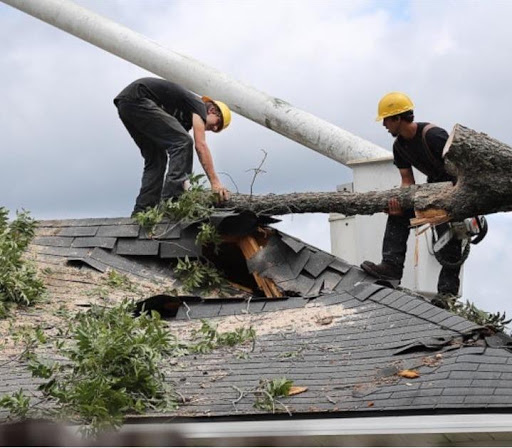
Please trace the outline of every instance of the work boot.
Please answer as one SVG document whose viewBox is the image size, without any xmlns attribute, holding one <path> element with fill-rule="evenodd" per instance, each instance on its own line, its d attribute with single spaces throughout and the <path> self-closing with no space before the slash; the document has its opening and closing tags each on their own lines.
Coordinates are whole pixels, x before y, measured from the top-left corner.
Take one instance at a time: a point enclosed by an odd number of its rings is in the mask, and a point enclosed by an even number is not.
<svg viewBox="0 0 512 448">
<path fill-rule="evenodd" d="M 451 309 L 456 302 L 458 297 L 450 293 L 443 292 L 439 292 L 437 295 L 432 298 L 431 303 L 433 305 L 443 309 L 447 309 L 447 310 Z"/>
<path fill-rule="evenodd" d="M 370 261 L 365 261 L 361 264 L 361 268 L 367 273 L 381 280 L 400 280 L 402 276 L 402 270 L 398 267 L 388 263 L 383 262 L 379 264 L 376 264 Z"/>
</svg>

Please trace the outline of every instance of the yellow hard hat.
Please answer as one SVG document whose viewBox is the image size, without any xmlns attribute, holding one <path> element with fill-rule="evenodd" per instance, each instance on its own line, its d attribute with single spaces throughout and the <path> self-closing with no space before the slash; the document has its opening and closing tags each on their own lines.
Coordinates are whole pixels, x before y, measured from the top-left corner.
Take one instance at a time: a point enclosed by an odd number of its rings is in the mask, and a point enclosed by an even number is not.
<svg viewBox="0 0 512 448">
<path fill-rule="evenodd" d="M 380 121 L 387 117 L 397 115 L 404 112 L 409 111 L 414 109 L 414 105 L 411 100 L 406 94 L 399 92 L 392 92 L 387 94 L 379 101 L 378 108 L 378 115 L 375 121 Z"/>
<path fill-rule="evenodd" d="M 227 105 L 224 103 L 220 101 L 214 100 L 209 97 L 203 95 L 202 100 L 205 102 L 211 102 L 217 106 L 221 113 L 222 120 L 222 124 L 221 128 L 216 132 L 219 132 L 224 129 L 226 129 L 229 125 L 231 121 L 231 112 Z"/>
</svg>

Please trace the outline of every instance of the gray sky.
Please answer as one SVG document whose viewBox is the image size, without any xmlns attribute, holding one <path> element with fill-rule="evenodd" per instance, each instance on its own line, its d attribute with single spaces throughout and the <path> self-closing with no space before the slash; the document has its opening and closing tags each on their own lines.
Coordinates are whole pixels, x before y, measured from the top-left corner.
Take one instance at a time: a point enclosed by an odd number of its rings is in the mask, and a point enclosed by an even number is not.
<svg viewBox="0 0 512 448">
<path fill-rule="evenodd" d="M 413 100 L 418 121 L 431 121 L 449 130 L 458 122 L 512 145 L 512 129 L 504 120 L 512 102 L 512 92 L 508 89 L 512 73 L 512 29 L 509 24 L 512 13 L 512 2 L 495 0 L 475 1 L 317 1 L 263 1 L 79 0 L 79 4 L 119 22 L 177 52 L 191 56 L 251 86 L 275 96 L 387 149 L 393 142 L 380 124 L 374 121 L 379 97 L 391 90 L 405 91 Z M 0 3 L 0 37 L 3 44 L 0 62 L 1 110 L 1 149 L 0 204 L 12 210 L 26 208 L 38 219 L 129 216 L 139 187 L 143 159 L 119 120 L 112 100 L 127 83 L 150 73 L 10 7 Z M 209 137 L 217 171 L 229 173 L 241 192 L 248 192 L 252 177 L 250 169 L 259 166 L 263 148 L 268 154 L 263 174 L 256 179 L 254 192 L 331 191 L 339 184 L 352 181 L 351 170 L 235 114 L 230 130 Z M 512 219 L 510 213 L 490 216 L 490 233 L 480 246 L 474 246 L 465 268 L 464 297 L 489 311 L 505 311 L 512 316 L 510 300 Z M 323 249 L 330 250 L 327 214 L 286 217 L 280 228 Z M 236 190 L 227 176 L 222 177 L 229 189 Z"/>
</svg>

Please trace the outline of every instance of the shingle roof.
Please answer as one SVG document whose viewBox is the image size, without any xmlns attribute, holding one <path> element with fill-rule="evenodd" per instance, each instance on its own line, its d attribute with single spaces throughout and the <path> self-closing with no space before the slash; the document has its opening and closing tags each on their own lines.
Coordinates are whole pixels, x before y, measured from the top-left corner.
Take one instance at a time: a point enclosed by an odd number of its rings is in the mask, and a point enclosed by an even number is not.
<svg viewBox="0 0 512 448">
<path fill-rule="evenodd" d="M 193 257 L 202 255 L 202 248 L 196 244 L 197 226 L 169 223 L 158 225 L 154 232 L 154 237 L 150 238 L 145 230 L 128 218 L 95 219 L 41 221 L 35 238 L 32 245 L 33 251 L 42 256 L 51 257 L 62 262 L 82 263 L 102 272 L 113 269 L 139 276 L 153 276 L 153 272 L 144 267 L 149 261 L 167 266 L 163 260 L 187 256 Z M 363 271 L 350 265 L 344 261 L 281 232 L 274 230 L 259 251 L 247 261 L 248 271 L 274 281 L 278 288 L 286 294 L 313 297 L 323 293 L 336 291 L 368 278 Z M 212 221 L 222 233 L 232 235 L 235 228 L 239 235 L 254 233 L 262 222 L 267 222 L 269 218 L 257 218 L 248 213 L 238 214 L 231 212 L 224 212 L 213 215 Z M 174 279 L 173 273 L 167 269 L 163 275 L 170 279 Z"/>
<path fill-rule="evenodd" d="M 254 349 L 242 360 L 238 351 L 184 358 L 179 361 L 180 368 L 168 371 L 169 378 L 177 384 L 181 394 L 189 399 L 176 414 L 186 416 L 229 416 L 257 413 L 254 408 L 254 395 L 249 393 L 240 400 L 240 392 L 255 389 L 261 379 L 285 377 L 309 389 L 302 394 L 281 400 L 292 413 L 437 410 L 459 408 L 468 409 L 509 406 L 512 402 L 512 355 L 506 348 L 490 348 L 485 340 L 478 337 L 478 326 L 446 311 L 438 309 L 422 300 L 388 288 L 363 282 L 343 292 L 322 296 L 312 300 L 296 298 L 279 301 L 266 301 L 262 307 L 247 308 L 247 303 L 216 304 L 212 303 L 192 305 L 189 315 L 194 320 L 196 308 L 201 313 L 196 316 L 208 315 L 221 329 L 252 322 L 258 335 Z M 398 371 L 414 368 L 420 375 L 415 380 L 398 377 Z M 193 325 L 192 321 L 184 320 L 182 325 Z"/>
<path fill-rule="evenodd" d="M 308 389 L 303 393 L 280 400 L 286 408 L 278 406 L 277 411 L 295 414 L 358 412 L 434 412 L 441 409 L 470 411 L 485 408 L 512 408 L 512 367 L 511 338 L 502 334 L 489 336 L 476 324 L 432 305 L 423 298 L 376 283 L 358 268 L 286 234 L 274 230 L 264 246 L 247 263 L 249 271 L 270 278 L 285 292 L 297 296 L 279 299 L 253 298 L 241 293 L 230 299 L 174 298 L 183 302 L 170 322 L 170 330 L 185 335 L 198 328 L 203 317 L 219 325 L 219 331 L 252 325 L 257 335 L 254 345 L 215 350 L 212 354 L 186 356 L 172 360 L 164 371 L 185 401 L 172 416 L 193 417 L 200 416 L 239 417 L 267 412 L 254 409 L 254 391 L 261 379 L 287 378 Z M 47 275 L 49 289 L 55 301 L 29 312 L 28 319 L 39 319 L 51 325 L 55 316 L 48 318 L 48 306 L 79 304 L 92 301 L 83 288 L 101 285 L 102 271 L 112 267 L 139 279 L 139 298 L 154 296 L 177 285 L 162 255 L 163 241 L 148 240 L 142 231 L 130 219 L 122 219 L 47 221 L 41 223 L 30 253 L 41 267 L 54 266 L 54 271 Z M 21 364 L 0 364 L 0 394 L 18 390 L 21 385 L 33 386 L 33 380 Z M 166 236 L 170 242 L 195 241 L 186 228 L 174 229 Z M 400 376 L 399 372 L 407 369 L 417 370 L 419 377 L 411 380 Z M 144 243 L 158 243 L 157 256 Z M 127 292 L 108 295 L 113 302 Z M 72 293 L 72 299 L 66 302 L 66 293 Z"/>
</svg>

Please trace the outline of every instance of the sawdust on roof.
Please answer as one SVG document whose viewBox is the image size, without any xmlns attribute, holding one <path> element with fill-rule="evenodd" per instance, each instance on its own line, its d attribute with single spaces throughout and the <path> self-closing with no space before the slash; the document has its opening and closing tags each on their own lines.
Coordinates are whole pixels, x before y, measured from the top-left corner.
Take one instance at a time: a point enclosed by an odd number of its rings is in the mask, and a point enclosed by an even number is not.
<svg viewBox="0 0 512 448">
<path fill-rule="evenodd" d="M 338 324 L 346 317 L 354 313 L 353 309 L 345 309 L 342 304 L 328 306 L 318 303 L 309 303 L 305 307 L 254 314 L 245 314 L 219 317 L 207 319 L 212 323 L 216 324 L 218 332 L 229 332 L 241 327 L 252 327 L 256 332 L 257 336 L 290 332 L 299 333 L 313 332 L 332 327 Z M 192 321 L 170 321 L 170 329 L 180 339 L 190 339 L 192 332 L 201 326 L 201 322 L 196 319 Z"/>
</svg>

